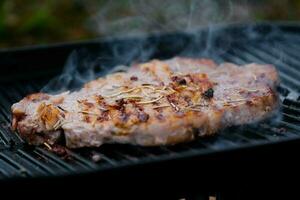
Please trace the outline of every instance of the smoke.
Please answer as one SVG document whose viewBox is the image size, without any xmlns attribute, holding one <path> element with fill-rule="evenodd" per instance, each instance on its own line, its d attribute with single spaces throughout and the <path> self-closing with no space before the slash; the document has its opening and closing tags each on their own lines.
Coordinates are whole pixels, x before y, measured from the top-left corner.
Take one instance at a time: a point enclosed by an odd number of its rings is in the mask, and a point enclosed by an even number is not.
<svg viewBox="0 0 300 200">
<path fill-rule="evenodd" d="M 123 4 L 112 1 L 107 1 L 91 19 L 89 24 L 92 24 L 93 30 L 98 32 L 101 35 L 130 35 L 139 33 L 160 32 L 183 31 L 191 30 L 202 26 L 206 26 L 218 23 L 239 22 L 250 20 L 252 17 L 249 11 L 249 7 L 247 1 L 228 1 L 206 0 L 166 0 L 162 1 L 158 0 L 149 1 L 143 0 L 130 0 Z"/>
<path fill-rule="evenodd" d="M 105 70 L 100 67 L 98 59 L 92 59 L 92 56 L 85 50 L 81 50 L 79 51 L 73 51 L 68 58 L 61 74 L 56 77 L 48 82 L 41 90 L 42 92 L 57 93 L 72 89 L 78 88 L 87 81 L 94 79 L 98 76 L 100 76 Z"/>
<path fill-rule="evenodd" d="M 150 45 L 145 39 L 137 40 L 130 40 L 130 39 L 123 42 L 112 43 L 108 46 L 105 47 L 104 52 L 100 50 L 92 50 L 85 48 L 74 50 L 69 56 L 61 73 L 48 82 L 40 91 L 54 94 L 62 92 L 69 90 L 75 90 L 81 87 L 85 83 L 89 81 L 105 75 L 111 73 L 115 72 L 126 71 L 129 64 L 133 62 L 142 62 L 148 60 L 153 54 L 156 49 L 155 41 Z"/>
<path fill-rule="evenodd" d="M 135 62 L 142 62 L 154 58 L 158 58 L 165 59 L 177 55 L 185 56 L 218 58 L 218 56 L 226 52 L 237 39 L 229 35 L 223 34 L 218 25 L 231 22 L 245 22 L 251 20 L 251 14 L 247 0 L 231 1 L 203 0 L 155 0 L 151 1 L 141 0 L 115 1 L 111 0 L 98 5 L 85 5 L 90 7 L 91 13 L 95 13 L 89 20 L 89 26 L 100 35 L 104 35 L 108 38 L 120 38 L 117 42 L 113 42 L 96 50 L 82 49 L 76 50 L 70 55 L 61 74 L 50 81 L 42 90 L 43 92 L 56 93 L 68 90 L 73 90 L 78 88 L 84 83 L 119 69 L 124 69 L 124 65 L 129 65 Z M 246 30 L 247 34 L 254 39 L 257 37 L 256 30 L 249 30 L 252 28 Z M 185 35 L 172 33 L 184 31 Z M 197 31 L 205 27 L 205 32 Z M 150 33 L 153 37 L 147 38 Z M 161 34 L 166 34 L 162 38 Z M 161 40 L 164 40 L 162 45 Z"/>
</svg>

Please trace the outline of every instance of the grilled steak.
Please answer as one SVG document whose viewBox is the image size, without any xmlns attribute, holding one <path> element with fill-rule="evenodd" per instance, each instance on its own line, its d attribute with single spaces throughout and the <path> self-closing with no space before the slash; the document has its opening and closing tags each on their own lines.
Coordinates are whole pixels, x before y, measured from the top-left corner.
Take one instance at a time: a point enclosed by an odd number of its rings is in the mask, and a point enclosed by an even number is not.
<svg viewBox="0 0 300 200">
<path fill-rule="evenodd" d="M 13 119 L 12 128 L 31 144 L 55 144 L 63 135 L 68 148 L 99 146 L 104 143 L 125 143 L 136 144 L 145 146 L 175 144 L 181 142 L 193 140 L 199 136 L 212 135 L 219 130 L 229 126 L 252 123 L 264 119 L 272 114 L 278 107 L 278 100 L 275 88 L 278 83 L 278 77 L 276 69 L 270 65 L 249 64 L 244 66 L 239 66 L 229 63 L 218 65 L 211 60 L 206 59 L 174 58 L 166 61 L 154 60 L 146 63 L 133 65 L 125 72 L 111 74 L 88 83 L 80 90 L 72 93 L 68 92 L 56 95 L 41 93 L 31 94 L 12 106 Z"/>
</svg>

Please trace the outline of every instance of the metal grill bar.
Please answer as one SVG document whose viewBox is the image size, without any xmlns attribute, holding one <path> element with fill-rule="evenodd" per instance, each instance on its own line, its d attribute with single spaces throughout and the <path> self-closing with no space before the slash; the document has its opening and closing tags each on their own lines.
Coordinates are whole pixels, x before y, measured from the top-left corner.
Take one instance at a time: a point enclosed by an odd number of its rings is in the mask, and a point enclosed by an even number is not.
<svg viewBox="0 0 300 200">
<path fill-rule="evenodd" d="M 298 85 L 300 84 L 300 83 L 297 78 L 299 75 L 300 77 L 300 72 L 289 65 L 287 65 L 282 62 L 280 57 L 273 57 L 268 54 L 269 50 L 266 49 L 266 51 L 260 51 L 261 47 L 257 46 L 244 46 L 244 47 L 248 52 L 252 52 L 253 56 L 255 53 L 255 57 L 258 58 L 259 58 L 259 60 L 265 63 L 272 61 L 276 66 L 280 67 L 280 73 L 285 74 L 284 76 L 286 77 L 297 86 Z"/>
<path fill-rule="evenodd" d="M 26 159 L 33 164 L 35 165 L 33 166 L 40 168 L 45 173 L 47 173 L 55 175 L 55 171 L 48 166 L 44 164 L 40 161 L 42 159 L 40 158 L 38 159 L 25 152 L 24 150 L 19 149 L 17 153 L 22 157 Z"/>
<path fill-rule="evenodd" d="M 6 166 L 10 165 L 9 166 L 8 168 L 2 168 L 5 170 L 10 171 L 10 173 L 12 173 L 16 176 L 18 176 L 27 177 L 32 175 L 32 172 L 27 170 L 25 166 L 22 165 L 22 163 L 20 163 L 14 160 L 15 159 L 13 154 L 12 153 L 7 151 L 2 151 L 4 152 L 0 152 L 0 159 L 3 162 L 7 163 Z"/>
<path fill-rule="evenodd" d="M 75 167 L 69 164 L 65 161 L 59 157 L 55 155 L 44 149 L 38 147 L 37 149 L 36 147 L 36 151 L 39 155 L 43 155 L 47 160 L 49 160 L 54 163 L 58 166 L 60 166 L 60 168 L 70 172 L 71 171 L 76 172 L 76 171 Z"/>
<path fill-rule="evenodd" d="M 237 56 L 244 58 L 246 62 L 254 62 L 262 64 L 267 63 L 263 60 L 260 59 L 262 58 L 255 56 L 257 55 L 252 55 L 255 53 L 252 51 L 249 52 L 248 48 L 243 46 L 244 47 L 239 47 L 242 49 L 236 48 L 234 49 L 234 53 L 235 52 Z M 288 85 L 294 89 L 297 88 L 298 81 L 295 80 L 284 72 L 285 71 L 281 71 L 282 68 L 280 68 L 279 75 L 281 79 L 283 82 L 288 83 Z M 277 65 L 276 65 L 276 66 L 280 67 Z"/>
</svg>

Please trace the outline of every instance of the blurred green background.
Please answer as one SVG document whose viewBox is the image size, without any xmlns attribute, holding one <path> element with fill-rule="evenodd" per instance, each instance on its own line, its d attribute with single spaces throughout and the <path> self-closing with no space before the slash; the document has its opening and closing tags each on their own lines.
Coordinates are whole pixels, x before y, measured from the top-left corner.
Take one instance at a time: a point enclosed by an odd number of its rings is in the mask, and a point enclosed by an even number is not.
<svg viewBox="0 0 300 200">
<path fill-rule="evenodd" d="M 154 0 L 150 1 L 142 0 L 109 0 L 43 0 L 0 0 L 0 48 L 39 44 L 45 44 L 59 42 L 80 40 L 108 35 L 121 35 L 139 32 L 182 30 L 215 23 L 244 22 L 266 20 L 291 20 L 296 21 L 300 19 L 300 0 L 282 0 L 278 1 L 266 0 L 254 0 L 250 1 L 242 0 L 228 1 L 198 0 Z"/>
</svg>

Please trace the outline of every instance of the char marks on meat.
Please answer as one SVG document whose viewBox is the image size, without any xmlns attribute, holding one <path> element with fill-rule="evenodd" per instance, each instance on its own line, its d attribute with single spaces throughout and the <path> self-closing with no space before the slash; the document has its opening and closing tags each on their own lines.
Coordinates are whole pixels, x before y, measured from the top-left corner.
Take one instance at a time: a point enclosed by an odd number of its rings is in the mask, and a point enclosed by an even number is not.
<svg viewBox="0 0 300 200">
<path fill-rule="evenodd" d="M 85 84 L 81 90 L 70 93 L 66 92 L 56 95 L 42 93 L 32 94 L 12 106 L 12 112 L 13 116 L 12 127 L 22 137 L 31 144 L 56 144 L 63 135 L 65 139 L 65 145 L 70 148 L 89 147 L 99 146 L 105 143 L 126 143 L 146 146 L 174 144 L 186 141 L 190 141 L 200 136 L 212 135 L 228 126 L 252 123 L 266 118 L 276 111 L 278 107 L 278 99 L 275 89 L 279 82 L 276 68 L 270 65 L 250 64 L 239 66 L 229 63 L 225 63 L 218 65 L 211 60 L 205 59 L 176 58 L 164 61 L 154 60 L 133 66 L 125 72 L 111 74 Z"/>
</svg>

